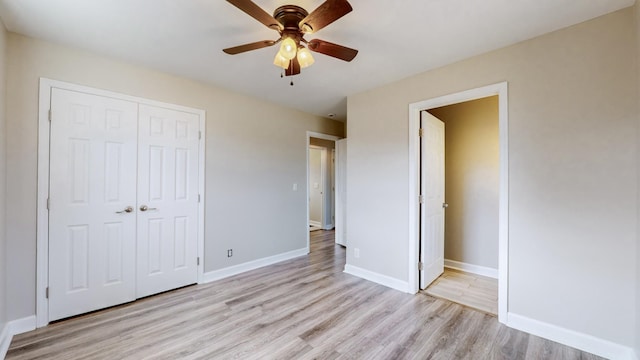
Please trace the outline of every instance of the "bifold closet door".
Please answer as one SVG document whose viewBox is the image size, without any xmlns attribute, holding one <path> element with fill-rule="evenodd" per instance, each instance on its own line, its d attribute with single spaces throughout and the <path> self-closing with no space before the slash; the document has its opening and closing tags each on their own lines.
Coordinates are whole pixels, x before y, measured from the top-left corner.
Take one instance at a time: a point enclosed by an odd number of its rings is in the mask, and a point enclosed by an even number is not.
<svg viewBox="0 0 640 360">
<path fill-rule="evenodd" d="M 195 283 L 197 280 L 198 183 L 199 117 L 195 114 L 140 104 L 139 115 L 138 159 L 139 164 L 138 179 L 137 294 L 138 298 Z"/>
<path fill-rule="evenodd" d="M 50 162 L 49 259 L 49 321 L 55 320 L 135 300 L 136 272 L 136 212 L 137 126 L 138 104 L 131 102 L 54 88 L 51 94 Z"/>
</svg>

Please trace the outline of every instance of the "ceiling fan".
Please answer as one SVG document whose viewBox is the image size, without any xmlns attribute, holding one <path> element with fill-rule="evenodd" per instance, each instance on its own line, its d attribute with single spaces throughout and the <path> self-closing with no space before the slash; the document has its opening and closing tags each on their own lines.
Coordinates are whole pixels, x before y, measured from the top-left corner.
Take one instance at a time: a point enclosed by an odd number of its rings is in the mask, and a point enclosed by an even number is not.
<svg viewBox="0 0 640 360">
<path fill-rule="evenodd" d="M 281 42 L 281 46 L 274 60 L 274 64 L 284 69 L 286 77 L 299 74 L 301 69 L 313 64 L 314 60 L 309 50 L 349 62 L 354 59 L 359 51 L 323 40 L 315 39 L 308 41 L 304 39 L 304 35 L 315 33 L 353 10 L 347 0 L 327 0 L 316 9 L 310 13 L 298 6 L 292 5 L 285 5 L 277 8 L 272 16 L 250 0 L 226 0 L 230 3 L 271 29 L 278 31 L 280 38 L 276 40 L 265 40 L 224 49 L 225 53 L 233 55 L 272 46 Z"/>
</svg>

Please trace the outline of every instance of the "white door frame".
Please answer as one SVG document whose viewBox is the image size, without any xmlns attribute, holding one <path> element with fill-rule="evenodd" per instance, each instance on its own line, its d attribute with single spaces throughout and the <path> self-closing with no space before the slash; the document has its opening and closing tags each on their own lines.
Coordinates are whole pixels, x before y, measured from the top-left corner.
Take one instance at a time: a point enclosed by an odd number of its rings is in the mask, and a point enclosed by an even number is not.
<svg viewBox="0 0 640 360">
<path fill-rule="evenodd" d="M 342 139 L 336 136 L 317 132 L 307 131 L 306 134 L 306 146 L 305 150 L 306 154 L 306 184 L 305 188 L 307 189 L 306 194 L 306 219 L 305 226 L 307 249 L 307 253 L 311 252 L 310 251 L 310 243 L 309 220 L 309 198 L 310 192 L 309 185 L 309 155 L 310 141 L 311 137 L 326 140 L 335 141 Z M 335 198 L 334 201 L 335 204 Z"/>
<path fill-rule="evenodd" d="M 330 181 L 328 185 L 331 202 L 330 212 L 329 216 L 331 220 L 327 222 L 329 226 L 328 225 L 328 230 L 331 230 L 331 228 L 335 228 L 335 216 L 336 202 L 335 183 L 336 179 L 335 162 L 336 146 L 334 141 L 334 147 L 329 153 L 328 170 L 331 175 L 330 177 Z"/>
<path fill-rule="evenodd" d="M 336 163 L 334 175 L 335 181 L 335 215 L 334 219 L 335 233 L 335 243 L 347 247 L 348 243 L 346 235 L 346 212 L 346 167 L 347 145 L 347 138 L 335 142 L 336 159 Z"/>
<path fill-rule="evenodd" d="M 45 78 L 40 78 L 39 99 L 38 128 L 37 216 L 36 240 L 37 244 L 36 257 L 36 327 L 42 327 L 48 325 L 48 300 L 46 294 L 46 290 L 48 286 L 48 229 L 49 225 L 47 203 L 49 195 L 49 140 L 50 132 L 49 113 L 51 98 L 51 88 L 57 88 L 100 96 L 114 98 L 159 107 L 196 114 L 200 116 L 200 130 L 202 135 L 200 140 L 199 153 L 198 191 L 200 196 L 198 220 L 198 243 L 197 248 L 199 261 L 197 279 L 198 283 L 203 282 L 204 266 L 204 212 L 205 184 L 205 134 L 206 114 L 204 110 L 196 109 L 117 93 Z"/>
<path fill-rule="evenodd" d="M 418 265 L 419 259 L 419 162 L 420 156 L 419 137 L 420 111 L 459 103 L 496 95 L 499 95 L 499 173 L 499 221 L 498 308 L 498 321 L 506 324 L 508 308 L 508 268 L 509 264 L 508 249 L 509 222 L 508 215 L 509 196 L 508 167 L 508 82 L 499 83 L 409 104 L 409 234 L 408 289 L 410 293 L 417 293 L 419 289 Z"/>
</svg>

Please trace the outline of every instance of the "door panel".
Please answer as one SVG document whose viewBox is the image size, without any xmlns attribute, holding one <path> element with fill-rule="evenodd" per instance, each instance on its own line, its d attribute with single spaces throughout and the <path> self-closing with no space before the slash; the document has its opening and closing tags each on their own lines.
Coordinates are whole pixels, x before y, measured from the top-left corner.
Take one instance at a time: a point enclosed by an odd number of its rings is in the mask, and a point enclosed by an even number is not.
<svg viewBox="0 0 640 360">
<path fill-rule="evenodd" d="M 421 189 L 424 200 L 421 206 L 421 260 L 424 265 L 420 275 L 420 288 L 424 289 L 444 272 L 444 195 L 445 191 L 444 144 L 445 127 L 443 122 L 424 110 L 421 114 L 421 126 L 423 133 L 421 140 Z"/>
<path fill-rule="evenodd" d="M 138 174 L 138 232 L 137 297 L 142 297 L 183 286 L 197 282 L 198 175 L 199 119 L 197 115 L 152 106 L 140 105 L 138 150 L 140 166 Z"/>
<path fill-rule="evenodd" d="M 57 89 L 53 89 L 51 95 L 50 176 L 49 249 L 49 321 L 135 300 L 135 260 L 136 220 L 134 212 L 122 212 L 128 206 L 135 206 L 136 196 L 136 168 L 137 104 L 83 93 Z"/>
</svg>

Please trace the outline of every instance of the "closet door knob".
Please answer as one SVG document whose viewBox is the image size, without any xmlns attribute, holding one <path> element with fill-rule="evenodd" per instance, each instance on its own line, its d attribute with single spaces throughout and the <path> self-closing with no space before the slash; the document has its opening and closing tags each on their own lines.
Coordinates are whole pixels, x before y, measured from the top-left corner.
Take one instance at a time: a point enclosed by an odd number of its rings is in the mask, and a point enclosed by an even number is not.
<svg viewBox="0 0 640 360">
<path fill-rule="evenodd" d="M 157 208 L 150 208 L 146 205 L 142 205 L 140 208 L 140 212 L 141 211 L 145 212 L 143 211 L 153 210 L 157 210 Z"/>
<path fill-rule="evenodd" d="M 129 206 L 127 206 L 124 210 L 115 212 L 118 214 L 125 213 L 129 213 L 133 212 L 133 207 Z"/>
</svg>

